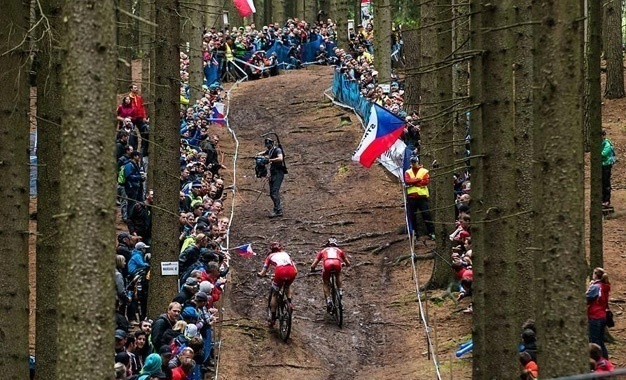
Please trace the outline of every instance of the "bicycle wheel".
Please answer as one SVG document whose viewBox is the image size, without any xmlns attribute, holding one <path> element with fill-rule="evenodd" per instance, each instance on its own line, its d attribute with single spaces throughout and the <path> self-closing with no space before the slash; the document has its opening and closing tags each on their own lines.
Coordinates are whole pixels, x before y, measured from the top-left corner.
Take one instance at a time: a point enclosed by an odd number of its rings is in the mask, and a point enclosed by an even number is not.
<svg viewBox="0 0 626 380">
<path fill-rule="evenodd" d="M 272 316 L 271 307 L 271 298 L 273 293 L 273 289 L 270 287 L 268 298 L 267 307 L 267 316 L 268 320 L 271 320 Z"/>
<path fill-rule="evenodd" d="M 332 313 L 335 319 L 335 321 L 339 328 L 343 327 L 342 326 L 343 320 L 343 310 L 341 296 L 337 287 L 336 286 L 336 281 L 335 274 L 333 273 L 330 280 L 332 300 L 333 304 L 333 309 Z"/>
<path fill-rule="evenodd" d="M 290 308 L 288 305 L 284 295 L 281 294 L 281 297 L 279 297 L 277 310 L 279 317 L 279 334 L 282 340 L 286 343 L 289 338 L 291 330 L 292 317 L 292 313 Z"/>
</svg>

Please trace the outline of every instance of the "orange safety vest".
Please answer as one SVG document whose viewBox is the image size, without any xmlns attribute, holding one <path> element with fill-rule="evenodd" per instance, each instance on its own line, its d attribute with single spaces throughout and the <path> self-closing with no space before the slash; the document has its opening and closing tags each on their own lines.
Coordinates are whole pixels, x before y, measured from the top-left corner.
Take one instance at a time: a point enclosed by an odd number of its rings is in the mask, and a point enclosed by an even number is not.
<svg viewBox="0 0 626 380">
<path fill-rule="evenodd" d="M 409 195 L 417 193 L 419 197 L 429 197 L 429 191 L 427 186 L 417 186 L 414 185 L 407 187 L 407 195 Z M 420 168 L 417 173 L 414 173 L 412 168 L 409 168 L 406 172 L 411 179 L 419 179 L 419 180 L 423 179 L 425 175 L 430 171 L 424 168 Z"/>
</svg>

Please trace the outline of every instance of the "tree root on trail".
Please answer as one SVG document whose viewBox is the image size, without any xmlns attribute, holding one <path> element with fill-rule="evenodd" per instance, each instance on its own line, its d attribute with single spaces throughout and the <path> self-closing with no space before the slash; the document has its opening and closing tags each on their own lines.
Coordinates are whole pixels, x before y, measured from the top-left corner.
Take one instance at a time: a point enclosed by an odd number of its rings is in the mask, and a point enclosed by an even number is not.
<svg viewBox="0 0 626 380">
<path fill-rule="evenodd" d="M 372 265 L 374 264 L 370 261 L 365 261 L 352 265 L 353 268 L 357 268 L 364 265 Z"/>
<path fill-rule="evenodd" d="M 328 235 L 328 232 L 324 231 L 318 231 L 308 228 L 304 226 L 297 226 L 296 229 L 299 229 L 316 234 L 324 235 Z M 335 235 L 345 235 L 345 233 L 337 232 L 332 233 Z"/>
<path fill-rule="evenodd" d="M 387 264 L 387 266 L 396 266 L 400 264 L 402 262 L 411 258 L 411 254 L 407 254 L 398 257 L 391 263 Z M 415 263 L 415 261 L 423 260 L 427 260 L 435 258 L 435 257 L 434 253 L 431 253 L 427 254 L 415 255 L 413 259 Z"/>
<path fill-rule="evenodd" d="M 397 243 L 402 242 L 406 240 L 407 239 L 403 237 L 403 238 L 396 239 L 391 241 L 387 243 L 382 245 L 383 246 L 378 247 L 371 251 L 371 253 L 376 255 L 380 253 L 382 251 L 388 248 Z"/>
<path fill-rule="evenodd" d="M 254 368 L 273 367 L 286 367 L 298 369 L 317 369 L 321 371 L 322 367 L 314 366 L 306 366 L 294 364 L 286 363 L 268 363 L 266 364 L 249 364 L 247 365 Z"/>
<path fill-rule="evenodd" d="M 415 328 L 416 326 L 411 324 L 397 323 L 386 321 L 369 321 L 368 324 L 374 324 L 390 326 L 397 327 L 407 327 L 411 328 L 411 327 Z"/>
<path fill-rule="evenodd" d="M 345 239 L 345 240 L 341 241 L 342 244 L 351 243 L 362 239 L 369 238 L 379 237 L 388 235 L 394 233 L 394 231 L 388 231 L 384 232 L 370 232 L 359 235 Z"/>
</svg>

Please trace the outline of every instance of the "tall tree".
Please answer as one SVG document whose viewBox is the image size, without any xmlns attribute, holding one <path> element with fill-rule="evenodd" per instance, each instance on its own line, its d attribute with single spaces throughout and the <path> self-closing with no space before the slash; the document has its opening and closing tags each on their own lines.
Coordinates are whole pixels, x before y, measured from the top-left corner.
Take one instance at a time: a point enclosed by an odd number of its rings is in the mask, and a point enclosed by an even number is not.
<svg viewBox="0 0 626 380">
<path fill-rule="evenodd" d="M 607 68 L 606 83 L 604 96 L 609 99 L 621 98 L 625 96 L 624 81 L 623 55 L 622 34 L 622 0 L 606 0 L 604 7 L 604 19 L 602 24 L 603 34 L 603 45 Z"/>
<path fill-rule="evenodd" d="M 56 379 L 57 331 L 57 310 L 59 262 L 60 248 L 59 219 L 55 216 L 61 214 L 60 199 L 61 126 L 63 118 L 63 111 L 60 106 L 62 93 L 61 70 L 61 53 L 58 45 L 61 20 L 62 0 L 47 0 L 41 2 L 41 12 L 47 17 L 50 27 L 47 37 L 40 41 L 37 56 L 39 63 L 37 76 L 38 182 L 37 212 L 36 283 L 36 378 L 39 380 Z"/>
<path fill-rule="evenodd" d="M 0 330 L 2 334 L 0 341 L 0 368 L 4 368 L 3 375 L 8 378 L 21 379 L 28 379 L 29 285 L 28 265 L 29 211 L 29 158 L 28 154 L 29 134 L 29 89 L 28 72 L 25 68 L 29 59 L 29 45 L 23 41 L 29 30 L 30 11 L 28 2 L 18 1 L 11 1 L 4 4 L 0 17 L 0 76 L 6 87 L 0 96 L 0 175 L 4 180 L 0 185 L 0 198 L 3 204 L 0 210 L 0 238 L 2 242 L 0 249 L 0 294 L 4 316 L 0 322 Z"/>
<path fill-rule="evenodd" d="M 602 17 L 602 3 L 598 1 L 587 1 L 587 12 L 586 73 L 585 115 L 586 131 L 585 138 L 589 137 L 588 144 L 590 155 L 590 197 L 589 220 L 590 226 L 589 230 L 590 268 L 603 267 L 603 226 L 602 203 L 601 143 L 602 139 L 601 78 L 600 70 L 602 37 L 601 33 Z"/>
<path fill-rule="evenodd" d="M 533 243 L 533 216 L 531 212 L 533 199 L 533 188 L 529 185 L 533 180 L 533 125 L 534 121 L 533 106 L 533 76 L 534 72 L 533 57 L 529 52 L 533 50 L 532 5 L 532 0 L 521 0 L 514 2 L 508 0 L 512 23 L 520 26 L 514 30 L 509 30 L 508 37 L 514 47 L 511 64 L 513 109 L 511 113 L 514 124 L 513 135 L 515 171 L 515 202 L 512 206 L 511 213 L 516 214 L 515 221 L 516 233 L 514 242 L 515 246 L 514 261 L 515 268 L 511 271 L 515 284 L 515 291 L 511 296 L 511 304 L 514 309 L 514 329 L 519 329 L 526 320 L 536 317 L 534 283 L 535 273 L 534 263 L 535 251 L 529 249 Z M 517 343 L 517 334 L 514 339 Z"/>
<path fill-rule="evenodd" d="M 202 98 L 203 94 L 202 88 L 204 75 L 203 72 L 203 63 L 202 40 L 204 27 L 203 14 L 194 0 L 181 1 L 181 15 L 183 15 L 180 22 L 182 27 L 181 32 L 183 42 L 188 49 L 187 53 L 189 58 L 189 66 L 188 70 L 189 76 L 187 84 L 189 85 L 190 99 L 191 103 Z"/>
<path fill-rule="evenodd" d="M 469 60 L 464 57 L 469 49 L 469 0 L 453 0 L 452 35 L 452 50 L 455 58 L 461 60 L 453 66 L 452 80 L 453 84 L 453 97 L 455 107 L 454 112 L 453 127 L 455 159 L 462 159 L 465 155 L 466 151 L 465 140 L 467 135 L 468 123 L 467 113 L 469 104 L 468 98 L 469 92 Z"/>
<path fill-rule="evenodd" d="M 305 19 L 308 23 L 313 24 L 316 20 L 317 13 L 318 9 L 316 0 L 304 0 L 304 15 Z"/>
<path fill-rule="evenodd" d="M 285 14 L 285 0 L 271 0 L 271 7 L 272 23 L 276 24 L 280 27 L 282 27 L 286 21 Z"/>
<path fill-rule="evenodd" d="M 537 305 L 537 328 L 541 350 L 538 363 L 543 377 L 547 378 L 588 372 L 587 323 L 584 298 L 585 286 L 584 212 L 583 191 L 583 177 L 584 173 L 581 94 L 583 90 L 582 63 L 583 13 L 582 2 L 576 1 L 544 0 L 533 4 L 533 19 L 541 22 L 534 29 L 534 120 L 533 125 L 534 155 L 533 208 L 534 212 L 536 263 Z"/>
<path fill-rule="evenodd" d="M 482 11 L 479 27 L 483 32 L 472 36 L 472 47 L 483 52 L 481 65 L 472 66 L 472 89 L 480 87 L 477 92 L 472 92 L 472 100 L 481 104 L 480 108 L 471 112 L 481 113 L 480 124 L 472 124 L 472 128 L 479 134 L 472 140 L 481 139 L 472 146 L 472 154 L 481 157 L 480 170 L 472 171 L 472 223 L 472 244 L 481 254 L 474 257 L 475 271 L 474 290 L 480 297 L 480 313 L 476 313 L 475 325 L 481 325 L 482 333 L 474 342 L 480 355 L 474 361 L 474 379 L 488 378 L 491 374 L 514 374 L 518 369 L 519 316 L 528 305 L 517 291 L 518 284 L 533 283 L 527 268 L 533 265 L 533 251 L 528 251 L 531 224 L 526 220 L 520 225 L 518 219 L 530 213 L 530 169 L 523 166 L 533 162 L 527 151 L 528 132 L 524 130 L 532 120 L 531 83 L 532 61 L 527 58 L 528 50 L 521 50 L 532 42 L 530 30 L 521 19 L 530 12 L 530 3 L 511 0 L 497 0 L 481 8 L 476 1 L 473 6 Z M 519 24 L 519 29 L 512 29 L 505 26 Z M 496 346 L 488 342 L 500 342 Z M 518 163 L 518 155 L 523 162 Z"/>
<path fill-rule="evenodd" d="M 148 314 L 154 316 L 161 314 L 167 308 L 172 290 L 176 288 L 177 276 L 162 276 L 160 262 L 178 262 L 178 236 L 177 222 L 179 184 L 179 149 L 180 139 L 178 129 L 173 127 L 179 124 L 179 94 L 180 88 L 178 64 L 180 35 L 180 20 L 178 16 L 179 0 L 156 0 L 156 22 L 158 26 L 156 52 L 160 59 L 156 67 L 156 80 L 161 85 L 156 88 L 155 107 L 155 119 L 152 132 L 155 147 L 152 156 L 155 198 L 154 203 L 152 253 L 152 272 L 149 291 Z"/>
<path fill-rule="evenodd" d="M 432 214 L 435 221 L 435 231 L 438 253 L 451 252 L 451 243 L 448 237 L 452 232 L 451 227 L 454 221 L 453 190 L 451 183 L 451 169 L 454 165 L 453 149 L 452 110 L 452 80 L 451 66 L 448 62 L 451 52 L 451 0 L 437 0 L 432 2 L 426 2 L 421 4 L 421 50 L 422 54 L 421 77 L 421 123 L 423 146 L 421 161 L 427 166 L 431 165 L 431 178 L 430 193 Z M 434 262 L 434 268 L 429 285 L 433 287 L 446 287 L 451 279 L 451 268 L 441 257 L 436 255 Z"/>
<path fill-rule="evenodd" d="M 484 70 L 483 65 L 483 55 L 479 50 L 483 44 L 484 35 L 482 28 L 483 19 L 482 0 L 471 0 L 470 27 L 470 40 L 475 50 L 482 54 L 475 54 L 470 59 L 470 67 L 472 78 L 469 84 L 470 104 L 477 104 L 477 109 L 470 111 L 470 124 L 472 132 L 471 147 L 472 152 L 484 152 L 487 147 L 483 138 L 484 129 L 482 103 L 485 97 L 483 83 Z M 486 355 L 486 346 L 490 343 L 486 339 L 485 324 L 488 314 L 479 311 L 485 310 L 485 296 L 479 280 L 472 294 L 473 309 L 477 311 L 473 313 L 472 341 L 474 346 L 472 351 L 473 373 L 473 379 L 478 379 L 486 372 L 482 368 L 484 362 L 490 360 Z M 474 199 L 482 199 L 486 194 L 484 181 L 472 182 L 471 194 Z M 470 173 L 482 173 L 484 169 L 484 161 L 480 158 L 470 160 Z M 475 278 L 485 275 L 484 260 L 473 260 L 473 271 Z M 472 233 L 476 235 L 476 222 L 472 229 Z M 476 237 L 473 237 L 472 243 L 475 244 Z M 477 237 L 481 236 L 479 232 Z"/>
<path fill-rule="evenodd" d="M 421 87 L 420 80 L 421 74 L 419 73 L 421 64 L 421 54 L 420 29 L 416 28 L 411 28 L 403 32 L 403 38 L 406 62 L 407 62 L 406 69 L 405 84 L 404 103 L 407 113 L 411 114 L 411 113 L 419 111 L 420 97 L 420 91 Z"/>
<path fill-rule="evenodd" d="M 331 0 L 331 9 L 330 18 L 334 21 L 337 35 L 337 44 L 343 48 L 347 47 L 348 35 L 348 30 L 347 23 L 349 8 L 349 0 Z M 389 16 L 389 23 L 390 21 L 390 14 Z"/>
<path fill-rule="evenodd" d="M 379 83 L 389 83 L 391 75 L 391 11 L 390 0 L 372 0 L 374 18 L 375 22 L 374 35 L 374 65 L 378 73 Z M 343 38 L 345 42 L 345 34 Z"/>
<path fill-rule="evenodd" d="M 117 87 L 117 93 L 128 93 L 128 88 L 132 81 L 132 69 L 131 65 L 133 57 L 133 47 L 134 20 L 130 15 L 132 14 L 133 0 L 116 0 L 116 40 L 118 56 L 117 63 L 116 79 Z"/>
<path fill-rule="evenodd" d="M 63 56 L 61 75 L 63 86 L 60 106 L 63 113 L 61 140 L 60 201 L 59 227 L 60 237 L 59 266 L 69 272 L 58 276 L 59 289 L 58 304 L 58 342 L 57 359 L 58 367 L 56 379 L 74 379 L 77 373 L 90 373 L 92 377 L 106 378 L 111 370 L 110 361 L 93 359 L 110 357 L 114 347 L 112 311 L 114 307 L 113 260 L 109 253 L 114 250 L 115 232 L 114 218 L 115 178 L 113 115 L 111 111 L 115 106 L 115 13 L 113 0 L 102 0 L 90 3 L 73 1 L 64 2 L 60 40 Z M 88 237 L 89 245 L 82 238 L 77 238 L 77 234 Z"/>
</svg>

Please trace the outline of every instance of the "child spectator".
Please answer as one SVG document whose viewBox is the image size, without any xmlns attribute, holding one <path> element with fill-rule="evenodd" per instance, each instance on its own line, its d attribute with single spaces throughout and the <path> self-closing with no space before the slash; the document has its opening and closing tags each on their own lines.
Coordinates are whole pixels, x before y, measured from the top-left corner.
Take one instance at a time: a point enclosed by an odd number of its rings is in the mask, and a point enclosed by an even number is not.
<svg viewBox="0 0 626 380">
<path fill-rule="evenodd" d="M 602 348 L 597 344 L 593 343 L 589 343 L 589 350 L 590 358 L 595 361 L 595 372 L 601 373 L 610 372 L 614 370 L 614 365 L 606 358 L 602 356 Z"/>
<path fill-rule="evenodd" d="M 537 379 L 538 375 L 538 367 L 536 363 L 528 352 L 520 352 L 519 357 L 520 362 L 523 368 L 520 379 L 526 380 Z"/>
</svg>

